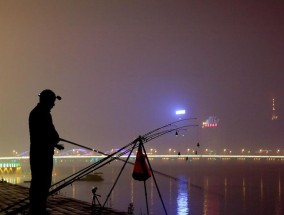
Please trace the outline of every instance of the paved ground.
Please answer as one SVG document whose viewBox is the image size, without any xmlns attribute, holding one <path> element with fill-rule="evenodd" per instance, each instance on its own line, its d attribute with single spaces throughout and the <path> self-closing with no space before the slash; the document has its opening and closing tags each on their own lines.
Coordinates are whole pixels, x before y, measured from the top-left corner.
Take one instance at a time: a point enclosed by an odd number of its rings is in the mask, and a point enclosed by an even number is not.
<svg viewBox="0 0 284 215">
<path fill-rule="evenodd" d="M 47 210 L 49 211 L 51 215 L 81 215 L 79 214 L 88 215 L 95 214 L 108 215 L 112 215 L 116 214 L 124 215 L 128 213 L 122 212 L 118 212 L 114 210 L 108 208 L 104 209 L 99 212 L 96 210 L 92 210 L 91 203 L 81 201 L 76 199 L 64 197 L 59 195 L 49 197 Z M 10 206 L 16 206 L 23 205 L 28 203 L 28 198 L 27 200 L 29 190 L 28 188 L 0 181 L 0 215 L 8 214 L 8 211 L 10 212 L 14 209 Z M 28 212 L 27 210 L 20 214 L 27 214 Z M 26 201 L 19 202 L 24 199 L 27 199 Z M 4 209 L 9 209 L 7 210 L 4 211 Z"/>
</svg>

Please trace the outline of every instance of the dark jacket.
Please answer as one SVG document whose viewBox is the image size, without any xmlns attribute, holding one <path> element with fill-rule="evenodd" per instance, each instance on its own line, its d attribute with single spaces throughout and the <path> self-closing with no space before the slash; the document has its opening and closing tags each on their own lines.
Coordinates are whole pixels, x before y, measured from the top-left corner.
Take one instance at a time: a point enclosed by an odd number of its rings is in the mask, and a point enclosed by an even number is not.
<svg viewBox="0 0 284 215">
<path fill-rule="evenodd" d="M 33 156 L 37 157 L 41 155 L 42 156 L 53 156 L 54 152 L 54 148 L 57 143 L 58 143 L 59 137 L 59 136 L 53 124 L 52 117 L 49 110 L 39 103 L 31 112 L 29 116 L 29 120 L 30 140 L 30 156 L 33 157 Z"/>
</svg>

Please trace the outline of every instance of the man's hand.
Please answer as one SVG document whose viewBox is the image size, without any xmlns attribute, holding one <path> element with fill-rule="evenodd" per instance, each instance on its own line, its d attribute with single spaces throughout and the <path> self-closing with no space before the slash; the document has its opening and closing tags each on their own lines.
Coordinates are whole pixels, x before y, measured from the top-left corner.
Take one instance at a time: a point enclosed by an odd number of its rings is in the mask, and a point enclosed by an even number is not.
<svg viewBox="0 0 284 215">
<path fill-rule="evenodd" d="M 64 145 L 60 144 L 56 144 L 55 147 L 59 150 L 63 150 L 64 149 Z"/>
</svg>

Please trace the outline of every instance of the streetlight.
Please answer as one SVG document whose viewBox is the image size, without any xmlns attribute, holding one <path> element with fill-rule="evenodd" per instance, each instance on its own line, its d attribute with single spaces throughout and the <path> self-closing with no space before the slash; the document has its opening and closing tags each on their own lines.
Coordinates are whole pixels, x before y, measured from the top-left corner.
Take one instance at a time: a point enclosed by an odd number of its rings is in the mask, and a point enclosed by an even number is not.
<svg viewBox="0 0 284 215">
<path fill-rule="evenodd" d="M 186 110 L 182 109 L 181 110 L 177 110 L 176 113 L 176 114 L 179 118 L 180 120 L 181 118 L 181 117 L 185 115 L 186 114 Z M 176 133 L 177 135 L 177 132 Z"/>
<path fill-rule="evenodd" d="M 12 151 L 12 152 L 14 156 L 17 156 L 18 152 L 15 150 Z"/>
</svg>

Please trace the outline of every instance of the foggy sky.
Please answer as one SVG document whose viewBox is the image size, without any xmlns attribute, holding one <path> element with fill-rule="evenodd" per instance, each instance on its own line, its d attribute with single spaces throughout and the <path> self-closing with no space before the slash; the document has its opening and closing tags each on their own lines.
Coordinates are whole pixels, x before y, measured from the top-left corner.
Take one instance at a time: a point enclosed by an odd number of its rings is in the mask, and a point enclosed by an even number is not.
<svg viewBox="0 0 284 215">
<path fill-rule="evenodd" d="M 197 121 L 192 122 L 200 125 L 210 116 L 215 115 L 220 119 L 218 128 L 210 129 L 192 128 L 182 137 L 175 138 L 173 134 L 154 141 L 148 145 L 157 148 L 161 151 L 171 147 L 181 151 L 188 147 L 193 148 L 198 141 L 203 148 L 223 148 L 238 149 L 245 148 L 283 148 L 284 90 L 284 1 L 190 1 L 107 1 L 78 1 L 68 0 L 54 1 L 1 1 L 0 3 L 0 132 L 1 155 L 9 156 L 14 149 L 21 152 L 29 149 L 28 114 L 38 101 L 38 93 L 47 88 L 51 89 L 64 98 L 52 109 L 53 121 L 61 137 L 100 150 L 104 150 L 125 145 L 138 136 L 169 122 L 176 120 L 175 111 L 180 108 L 187 109 L 187 117 L 198 117 Z M 275 123 L 271 121 L 272 98 L 276 98 L 276 106 L 279 118 Z"/>
</svg>

